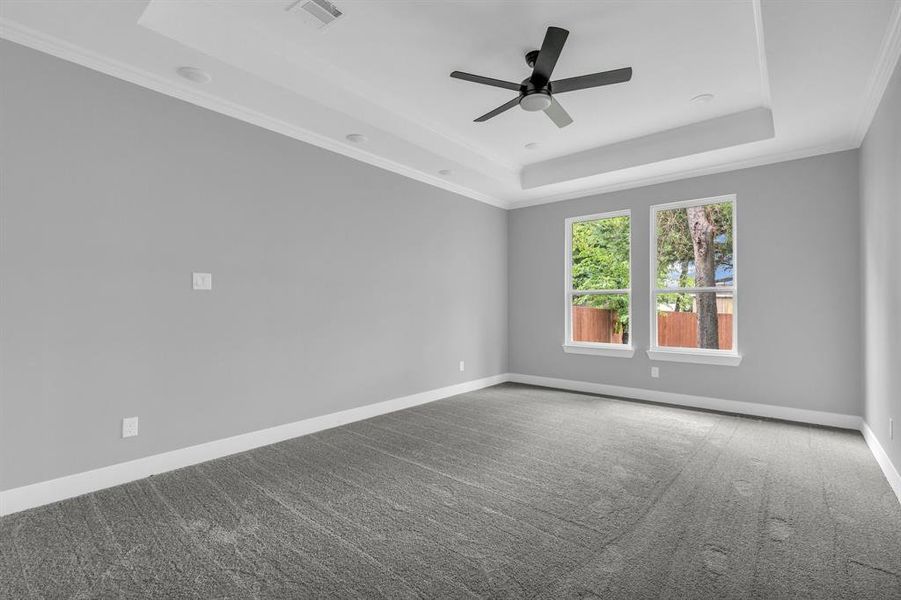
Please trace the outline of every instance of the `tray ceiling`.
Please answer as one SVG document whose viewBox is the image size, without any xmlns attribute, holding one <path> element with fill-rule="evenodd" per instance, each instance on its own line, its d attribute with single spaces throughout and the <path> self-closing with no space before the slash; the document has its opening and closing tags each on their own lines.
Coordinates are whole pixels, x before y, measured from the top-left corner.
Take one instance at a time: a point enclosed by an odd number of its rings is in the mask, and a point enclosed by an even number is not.
<svg viewBox="0 0 901 600">
<path fill-rule="evenodd" d="M 12 1 L 0 7 L 1 36 L 192 102 L 471 197 L 505 207 L 539 203 L 713 171 L 856 147 L 884 84 L 886 65 L 897 60 L 901 6 L 896 1 L 838 2 L 789 2 L 742 0 L 715 2 L 425 2 L 337 0 L 343 17 L 320 29 L 289 8 L 294 2 L 130 0 L 115 2 Z M 628 83 L 558 95 L 576 122 L 559 130 L 544 115 L 513 109 L 486 123 L 471 120 L 514 97 L 515 93 L 448 78 L 453 69 L 519 82 L 529 74 L 523 54 L 539 46 L 548 24 L 568 28 L 571 33 L 555 73 L 555 79 L 631 65 L 635 75 Z M 192 83 L 175 73 L 182 66 L 194 66 L 212 75 L 209 83 Z M 366 136 L 362 144 L 346 140 L 352 132 Z M 690 101 L 700 94 L 713 94 L 711 102 Z"/>
</svg>

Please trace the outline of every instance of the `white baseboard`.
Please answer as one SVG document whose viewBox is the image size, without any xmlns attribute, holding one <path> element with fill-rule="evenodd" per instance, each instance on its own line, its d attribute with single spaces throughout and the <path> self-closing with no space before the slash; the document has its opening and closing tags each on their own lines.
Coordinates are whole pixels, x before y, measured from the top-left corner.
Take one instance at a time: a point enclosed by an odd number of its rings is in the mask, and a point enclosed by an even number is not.
<svg viewBox="0 0 901 600">
<path fill-rule="evenodd" d="M 0 492 L 0 515 L 8 514 L 126 483 L 164 472 L 169 471 L 353 422 L 502 383 L 509 380 L 508 374 L 501 374 L 372 404 L 209 442 L 67 476 L 7 490 Z"/>
<path fill-rule="evenodd" d="M 525 384 L 650 401 L 674 405 L 851 429 L 860 430 L 895 493 L 901 502 L 901 477 L 870 429 L 858 416 L 720 399 L 700 396 L 580 381 L 512 373 L 497 375 L 415 394 L 209 442 L 0 492 L 0 516 L 28 509 L 144 478 L 150 476 L 372 417 L 510 381 Z"/>
<path fill-rule="evenodd" d="M 859 416 L 728 400 L 668 392 L 530 375 L 511 373 L 508 381 L 519 383 L 596 394 L 643 400 L 688 407 L 706 409 L 738 414 L 763 417 L 849 429 L 859 430 L 898 499 L 901 503 L 901 475 L 867 424 Z"/>
<path fill-rule="evenodd" d="M 702 409 L 785 420 L 857 430 L 861 427 L 862 420 L 859 416 L 770 405 L 729 400 L 669 392 L 539 376 L 511 373 L 509 381 L 514 382 L 581 392 L 621 397 Z"/>
<path fill-rule="evenodd" d="M 871 429 L 866 422 L 862 422 L 861 432 L 866 442 L 889 483 L 900 503 L 901 501 L 901 475 L 881 445 Z"/>
</svg>

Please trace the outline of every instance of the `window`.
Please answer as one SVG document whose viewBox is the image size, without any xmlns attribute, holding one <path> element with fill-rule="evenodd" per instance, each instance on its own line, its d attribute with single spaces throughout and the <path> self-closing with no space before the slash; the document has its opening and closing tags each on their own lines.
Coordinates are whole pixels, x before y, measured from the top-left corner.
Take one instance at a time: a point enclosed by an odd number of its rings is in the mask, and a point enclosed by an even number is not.
<svg viewBox="0 0 901 600">
<path fill-rule="evenodd" d="M 566 219 L 565 331 L 564 350 L 568 352 L 628 357 L 634 353 L 630 340 L 631 306 L 631 265 L 630 260 L 631 222 L 629 210 Z"/>
<path fill-rule="evenodd" d="M 651 206 L 651 348 L 648 353 L 652 359 L 715 364 L 736 365 L 741 361 L 737 349 L 737 323 L 736 216 L 734 195 Z"/>
</svg>

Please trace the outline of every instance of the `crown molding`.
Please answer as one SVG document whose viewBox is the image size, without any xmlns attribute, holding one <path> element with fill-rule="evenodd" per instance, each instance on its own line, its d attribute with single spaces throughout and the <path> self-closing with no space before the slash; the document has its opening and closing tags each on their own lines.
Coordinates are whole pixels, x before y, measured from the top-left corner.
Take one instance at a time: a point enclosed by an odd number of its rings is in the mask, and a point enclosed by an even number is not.
<svg viewBox="0 0 901 600">
<path fill-rule="evenodd" d="M 509 208 L 509 203 L 484 193 L 465 187 L 353 146 L 344 143 L 260 112 L 196 89 L 187 84 L 165 78 L 157 74 L 123 63 L 4 18 L 0 18 L 0 38 L 4 39 L 160 93 L 316 146 L 432 186 L 500 208 Z"/>
<path fill-rule="evenodd" d="M 882 42 L 876 62 L 863 95 L 865 100 L 859 116 L 855 133 L 855 141 L 857 148 L 861 145 L 867 133 L 901 55 L 901 0 L 896 0 Z"/>
<path fill-rule="evenodd" d="M 503 209 L 513 209 L 568 200 L 769 164 L 857 148 L 865 136 L 901 54 L 901 0 L 896 0 L 880 49 L 877 60 L 864 93 L 865 100 L 853 138 L 845 142 L 837 142 L 785 152 L 776 153 L 666 174 L 646 177 L 553 195 L 524 200 L 504 199 L 480 192 L 336 140 L 287 122 L 198 90 L 193 87 L 123 63 L 0 17 L 0 38 L 4 39 L 172 97 L 316 146 L 432 186 Z M 761 57 L 761 77 L 768 86 L 765 61 L 760 0 L 754 0 L 755 20 L 757 24 L 758 50 Z"/>
<path fill-rule="evenodd" d="M 714 174 L 800 159 L 858 148 L 859 144 L 846 141 L 825 144 L 784 152 L 779 152 L 703 167 L 636 179 L 604 185 L 585 190 L 581 190 L 533 199 L 509 202 L 509 210 L 593 196 L 608 193 Z"/>
<path fill-rule="evenodd" d="M 762 95 L 764 100 L 764 107 L 772 109 L 772 104 L 771 89 L 769 77 L 768 64 L 765 48 L 765 40 L 762 10 L 762 0 L 752 0 L 757 48 L 759 65 Z"/>
<path fill-rule="evenodd" d="M 356 76 L 332 64 L 307 53 L 302 60 L 328 82 L 342 90 L 342 95 L 355 98 L 369 106 L 376 106 L 399 121 L 412 124 L 415 128 L 427 132 L 448 144 L 459 147 L 477 158 L 480 165 L 487 162 L 494 169 L 501 169 L 512 178 L 516 173 L 518 166 L 503 156 L 474 144 L 457 132 L 449 131 L 421 115 L 411 117 L 407 111 L 399 109 L 392 93 L 381 97 L 370 86 L 362 84 Z M 211 15 L 204 12 L 209 8 L 220 8 L 228 23 L 237 26 L 241 34 L 252 31 L 247 38 L 232 37 L 232 42 L 240 44 L 254 44 L 256 40 L 268 38 L 269 34 L 259 23 L 246 21 L 240 12 L 232 13 L 227 3 L 204 3 L 211 6 L 202 9 L 202 2 L 178 6 L 179 21 L 195 19 L 204 26 L 220 26 L 210 22 Z M 165 26 L 165 21 L 175 15 L 166 15 L 166 11 L 177 4 L 167 0 L 150 0 L 137 22 L 141 27 L 207 55 L 217 58 L 205 48 L 194 46 L 189 40 L 179 36 L 172 37 Z M 154 16 L 160 5 L 167 6 L 163 14 Z M 483 175 L 494 176 L 491 170 L 482 170 Z M 343 19 L 353 19 L 354 15 L 345 14 Z M 304 52 L 303 47 L 294 47 L 296 51 Z M 244 68 L 235 63 L 231 63 L 238 68 Z M 192 12 L 199 7 L 200 13 Z M 232 62 L 225 58 L 227 64 Z"/>
<path fill-rule="evenodd" d="M 633 169 L 693 156 L 711 157 L 711 152 L 771 139 L 776 136 L 772 111 L 765 107 L 756 107 L 744 111 L 728 114 L 574 153 L 524 166 L 521 176 L 521 184 L 526 191 L 619 172 L 637 174 Z"/>
</svg>

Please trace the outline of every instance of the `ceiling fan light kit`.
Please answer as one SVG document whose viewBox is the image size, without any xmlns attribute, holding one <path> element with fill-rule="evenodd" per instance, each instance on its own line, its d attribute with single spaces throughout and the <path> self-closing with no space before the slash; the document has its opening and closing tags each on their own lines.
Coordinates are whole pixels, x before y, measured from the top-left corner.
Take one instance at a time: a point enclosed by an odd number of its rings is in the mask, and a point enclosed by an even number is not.
<svg viewBox="0 0 901 600">
<path fill-rule="evenodd" d="M 543 111 L 550 107 L 551 103 L 552 103 L 550 94 L 542 92 L 534 92 L 534 93 L 523 95 L 519 101 L 519 105 L 523 110 L 531 112 L 539 111 Z"/>
<path fill-rule="evenodd" d="M 629 67 L 559 80 L 551 82 L 551 77 L 569 33 L 566 29 L 549 26 L 540 50 L 534 50 L 527 53 L 525 59 L 528 66 L 533 69 L 532 75 L 519 84 L 453 70 L 450 77 L 519 92 L 519 96 L 495 109 L 475 119 L 475 122 L 484 122 L 518 105 L 524 110 L 530 112 L 543 111 L 560 129 L 572 123 L 572 118 L 553 96 L 555 94 L 626 82 L 631 79 L 633 69 Z"/>
</svg>

